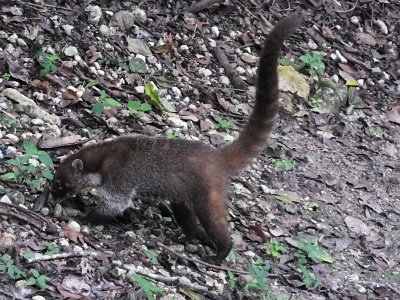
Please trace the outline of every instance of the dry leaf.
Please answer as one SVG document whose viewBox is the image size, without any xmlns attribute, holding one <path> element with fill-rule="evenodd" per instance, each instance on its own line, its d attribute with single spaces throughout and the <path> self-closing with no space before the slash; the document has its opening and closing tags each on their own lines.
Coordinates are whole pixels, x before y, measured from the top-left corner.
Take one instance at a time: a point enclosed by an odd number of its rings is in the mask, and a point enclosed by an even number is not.
<svg viewBox="0 0 400 300">
<path fill-rule="evenodd" d="M 349 216 L 344 219 L 347 226 L 352 232 L 365 235 L 369 235 L 371 233 L 371 229 L 360 219 L 355 217 Z"/>
<path fill-rule="evenodd" d="M 65 236 L 70 240 L 76 243 L 78 243 L 78 241 L 83 244 L 84 242 L 84 238 L 83 234 L 70 227 L 69 224 L 63 223 L 61 223 L 61 227 Z"/>
</svg>

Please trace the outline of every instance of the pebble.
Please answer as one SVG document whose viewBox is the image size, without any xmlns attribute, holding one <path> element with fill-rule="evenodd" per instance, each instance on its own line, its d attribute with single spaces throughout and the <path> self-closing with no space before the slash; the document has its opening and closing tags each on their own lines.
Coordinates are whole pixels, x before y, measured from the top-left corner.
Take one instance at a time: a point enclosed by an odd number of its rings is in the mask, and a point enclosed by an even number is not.
<svg viewBox="0 0 400 300">
<path fill-rule="evenodd" d="M 143 86 L 138 86 L 134 87 L 134 88 L 137 93 L 142 93 L 140 94 L 144 93 L 145 87 Z"/>
<path fill-rule="evenodd" d="M 36 295 L 32 297 L 32 300 L 46 300 L 46 298 L 43 298 L 45 297 L 38 295 Z"/>
<path fill-rule="evenodd" d="M 98 24 L 102 16 L 102 11 L 100 7 L 96 5 L 90 5 L 85 8 L 85 11 L 89 13 L 88 19 L 91 24 Z"/>
<path fill-rule="evenodd" d="M 243 67 L 239 66 L 235 68 L 237 69 L 236 70 L 238 74 L 245 74 L 246 72 L 246 71 Z"/>
<path fill-rule="evenodd" d="M 173 88 L 172 86 L 172 91 L 176 98 L 181 98 L 182 94 L 179 88 L 178 88 L 174 86 Z"/>
<path fill-rule="evenodd" d="M 189 47 L 186 45 L 182 45 L 178 48 L 182 51 L 188 52 L 189 51 Z"/>
<path fill-rule="evenodd" d="M 110 28 L 106 25 L 102 24 L 103 25 L 100 25 L 99 29 L 99 33 L 103 36 L 107 37 L 111 36 L 111 32 Z"/>
<path fill-rule="evenodd" d="M 17 41 L 17 45 L 19 45 L 21 47 L 26 47 L 27 45 L 27 43 L 22 38 L 18 38 Z"/>
<path fill-rule="evenodd" d="M 69 46 L 64 49 L 64 54 L 69 57 L 72 57 L 79 54 L 78 50 L 77 48 L 73 46 Z"/>
<path fill-rule="evenodd" d="M 18 37 L 16 34 L 13 34 L 9 36 L 7 40 L 11 43 L 14 44 L 16 44 Z"/>
<path fill-rule="evenodd" d="M 48 207 L 43 207 L 40 212 L 42 212 L 40 213 L 44 216 L 48 216 L 50 211 Z"/>
<path fill-rule="evenodd" d="M 8 146 L 6 150 L 6 154 L 9 155 L 13 155 L 17 153 L 17 149 L 16 148 L 12 146 Z"/>
<path fill-rule="evenodd" d="M 213 26 L 212 25 L 211 30 L 213 37 L 218 37 L 219 35 L 219 30 L 217 26 Z"/>
<path fill-rule="evenodd" d="M 177 117 L 172 116 L 167 119 L 168 124 L 172 127 L 179 128 L 183 128 L 187 129 L 187 124 L 186 122 L 182 120 L 178 117 Z"/>
<path fill-rule="evenodd" d="M 381 20 L 375 20 L 374 22 L 384 34 L 388 34 L 388 28 L 386 24 Z"/>
<path fill-rule="evenodd" d="M 31 124 L 34 125 L 39 126 L 44 125 L 44 121 L 42 119 L 36 118 L 31 120 Z"/>
<path fill-rule="evenodd" d="M 66 34 L 66 35 L 70 36 L 72 33 L 72 29 L 74 28 L 73 26 L 68 24 L 65 24 L 61 26 L 64 31 Z"/>
<path fill-rule="evenodd" d="M 70 222 L 69 220 L 68 226 L 69 228 L 74 230 L 78 232 L 82 231 L 81 230 L 81 228 L 80 224 L 79 224 L 76 222 L 71 220 Z"/>
<path fill-rule="evenodd" d="M 58 202 L 55 206 L 53 211 L 54 217 L 58 218 L 59 217 L 62 215 L 63 209 L 62 207 Z"/>
<path fill-rule="evenodd" d="M 230 81 L 228 77 L 223 75 L 219 78 L 220 83 L 226 86 L 228 86 L 230 83 Z"/>
<path fill-rule="evenodd" d="M 38 167 L 40 163 L 39 162 L 37 159 L 32 158 L 31 157 L 28 161 L 29 164 L 35 167 Z"/>
<path fill-rule="evenodd" d="M 146 23 L 147 21 L 147 16 L 146 12 L 142 9 L 138 7 L 134 7 L 132 10 L 132 13 L 135 18 L 136 19 L 140 22 L 142 23 Z"/>
<path fill-rule="evenodd" d="M 12 202 L 10 198 L 6 195 L 4 195 L 0 200 L 1 203 L 10 204 L 12 204 Z"/>
<path fill-rule="evenodd" d="M 341 62 L 342 63 L 344 64 L 347 63 L 347 59 L 344 57 L 343 56 L 338 49 L 337 51 L 336 49 L 335 53 Z"/>
<path fill-rule="evenodd" d="M 212 71 L 208 69 L 204 68 L 199 68 L 198 73 L 204 77 L 208 77 L 212 75 Z"/>
<path fill-rule="evenodd" d="M 13 134 L 9 133 L 10 134 L 6 134 L 5 137 L 10 140 L 10 142 L 14 144 L 19 142 L 20 140 L 20 138 Z"/>
<path fill-rule="evenodd" d="M 350 21 L 354 24 L 358 25 L 360 22 L 358 17 L 356 16 L 352 16 L 350 19 Z"/>
</svg>

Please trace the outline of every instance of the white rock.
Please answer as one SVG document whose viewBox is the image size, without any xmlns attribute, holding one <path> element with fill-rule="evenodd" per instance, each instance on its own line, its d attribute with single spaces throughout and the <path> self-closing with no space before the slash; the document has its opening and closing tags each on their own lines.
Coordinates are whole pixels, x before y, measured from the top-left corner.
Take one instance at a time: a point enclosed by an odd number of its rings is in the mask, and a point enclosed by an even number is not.
<svg viewBox="0 0 400 300">
<path fill-rule="evenodd" d="M 182 45 L 178 48 L 182 51 L 188 52 L 189 51 L 189 47 L 186 45 Z"/>
<path fill-rule="evenodd" d="M 173 88 L 172 86 L 172 91 L 174 94 L 176 98 L 181 98 L 182 94 L 179 88 L 178 88 L 174 86 Z"/>
<path fill-rule="evenodd" d="M 15 34 L 10 35 L 7 40 L 11 43 L 14 44 L 16 44 L 18 38 L 17 34 L 13 33 Z"/>
<path fill-rule="evenodd" d="M 44 125 L 44 121 L 42 119 L 36 118 L 31 120 L 31 124 L 34 125 L 39 126 Z"/>
<path fill-rule="evenodd" d="M 110 34 L 112 34 L 110 29 L 107 25 L 101 24 L 103 25 L 100 25 L 99 29 L 99 33 L 103 36 L 108 37 L 112 35 Z"/>
<path fill-rule="evenodd" d="M 187 129 L 187 124 L 186 122 L 182 120 L 178 117 L 177 117 L 172 116 L 168 118 L 167 121 L 170 126 L 176 128 L 182 128 Z"/>
<path fill-rule="evenodd" d="M 100 7 L 96 5 L 90 5 L 86 7 L 85 10 L 89 14 L 88 19 L 91 24 L 98 24 L 102 16 L 102 11 Z"/>
<path fill-rule="evenodd" d="M 9 133 L 10 134 L 6 134 L 5 137 L 10 140 L 13 144 L 18 143 L 20 140 L 20 138 L 13 134 Z"/>
<path fill-rule="evenodd" d="M 33 296 L 31 299 L 34 300 L 46 300 L 46 298 L 43 298 L 45 297 L 38 295 Z"/>
<path fill-rule="evenodd" d="M 211 30 L 213 37 L 218 37 L 219 35 L 219 30 L 217 26 L 213 26 L 212 25 Z"/>
<path fill-rule="evenodd" d="M 388 28 L 386 24 L 381 20 L 375 20 L 374 22 L 384 34 L 388 34 Z"/>
<path fill-rule="evenodd" d="M 24 39 L 20 38 L 17 39 L 17 44 L 22 47 L 26 47 L 27 45 L 27 44 Z"/>
<path fill-rule="evenodd" d="M 208 69 L 204 68 L 199 68 L 198 72 L 200 72 L 198 73 L 204 77 L 210 77 L 212 75 L 212 71 Z"/>
<path fill-rule="evenodd" d="M 221 75 L 223 76 L 220 76 L 219 80 L 221 84 L 228 86 L 230 84 L 230 80 L 229 79 L 227 76 Z"/>
<path fill-rule="evenodd" d="M 246 72 L 246 71 L 243 67 L 239 66 L 235 68 L 237 69 L 235 70 L 239 73 L 237 74 L 245 74 Z"/>
<path fill-rule="evenodd" d="M 144 23 L 147 21 L 147 15 L 145 11 L 138 7 L 134 7 L 132 10 L 132 12 L 134 16 L 139 22 Z"/>
<path fill-rule="evenodd" d="M 146 61 L 146 57 L 144 55 L 140 54 L 136 54 L 136 58 L 142 59 L 145 63 Z"/>
<path fill-rule="evenodd" d="M 342 63 L 344 64 L 347 63 L 347 59 L 341 54 L 339 50 L 336 50 L 335 53 L 341 62 Z"/>
<path fill-rule="evenodd" d="M 16 148 L 12 146 L 8 146 L 6 150 L 6 154 L 11 155 L 13 155 L 17 153 L 17 149 Z"/>
<path fill-rule="evenodd" d="M 358 25 L 360 22 L 358 17 L 356 16 L 352 16 L 350 19 L 350 21 L 354 24 Z"/>
<path fill-rule="evenodd" d="M 6 195 L 4 195 L 0 200 L 1 203 L 10 204 L 12 204 L 12 202 L 8 196 Z"/>
<path fill-rule="evenodd" d="M 73 46 L 69 46 L 64 49 L 64 54 L 69 57 L 72 57 L 79 54 L 78 50 L 77 48 Z"/>
<path fill-rule="evenodd" d="M 65 24 L 61 26 L 64 31 L 66 34 L 66 35 L 70 36 L 72 33 L 72 29 L 74 28 L 73 26 L 68 24 Z"/>
<path fill-rule="evenodd" d="M 76 222 L 71 220 L 70 222 L 69 220 L 68 226 L 69 228 L 74 230 L 78 232 L 82 231 L 81 230 L 81 228 L 80 224 L 79 224 Z"/>
<path fill-rule="evenodd" d="M 145 87 L 143 86 L 138 86 L 134 87 L 134 88 L 137 93 L 142 93 L 140 94 L 144 93 L 145 89 Z"/>
<path fill-rule="evenodd" d="M 35 167 L 38 167 L 40 163 L 39 162 L 37 159 L 32 158 L 31 157 L 28 161 L 29 164 Z"/>
</svg>

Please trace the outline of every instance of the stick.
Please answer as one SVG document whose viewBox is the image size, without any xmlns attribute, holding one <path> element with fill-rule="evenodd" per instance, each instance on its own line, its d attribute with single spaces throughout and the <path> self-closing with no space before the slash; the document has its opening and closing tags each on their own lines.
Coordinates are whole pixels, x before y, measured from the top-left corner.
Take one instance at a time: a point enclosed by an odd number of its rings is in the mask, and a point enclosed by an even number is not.
<svg viewBox="0 0 400 300">
<path fill-rule="evenodd" d="M 21 207 L 12 204 L 0 203 L 0 214 L 11 216 L 23 221 L 42 231 L 53 233 L 57 232 L 57 227 L 56 225 L 39 214 Z"/>
<path fill-rule="evenodd" d="M 224 2 L 224 0 L 201 0 L 196 3 L 192 3 L 192 4 L 187 10 L 188 12 L 193 13 L 197 13 L 215 4 L 219 4 Z"/>
<path fill-rule="evenodd" d="M 215 57 L 216 57 L 219 62 L 224 69 L 226 74 L 229 78 L 235 88 L 244 90 L 247 89 L 248 85 L 238 76 L 237 76 L 235 71 L 232 66 L 229 62 L 225 54 L 221 49 L 219 46 L 215 47 L 213 52 Z"/>
<path fill-rule="evenodd" d="M 89 256 L 93 253 L 89 251 L 85 251 L 81 253 L 60 253 L 52 255 L 44 255 L 32 258 L 33 259 L 28 259 L 28 263 L 36 262 L 41 261 L 45 261 L 62 259 L 69 258 L 82 257 Z"/>
<path fill-rule="evenodd" d="M 157 245 L 171 253 L 178 257 L 188 261 L 192 261 L 192 262 L 204 265 L 204 266 L 220 270 L 225 271 L 230 271 L 233 273 L 243 275 L 248 275 L 249 273 L 245 271 L 231 269 L 229 268 L 216 265 L 210 264 L 206 262 L 199 260 L 195 258 L 190 258 L 184 255 L 180 254 L 168 247 L 160 243 L 157 243 Z"/>
<path fill-rule="evenodd" d="M 347 13 L 352 11 L 357 7 L 359 0 L 355 0 L 357 1 L 355 2 L 354 6 L 349 9 L 341 11 L 339 11 L 334 9 L 335 12 L 340 13 Z"/>
</svg>

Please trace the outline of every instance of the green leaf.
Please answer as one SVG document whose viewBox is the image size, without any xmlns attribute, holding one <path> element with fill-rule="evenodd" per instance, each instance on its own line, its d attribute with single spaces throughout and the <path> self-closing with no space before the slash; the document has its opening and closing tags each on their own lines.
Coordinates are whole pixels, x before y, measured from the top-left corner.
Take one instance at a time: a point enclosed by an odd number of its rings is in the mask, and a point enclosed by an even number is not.
<svg viewBox="0 0 400 300">
<path fill-rule="evenodd" d="M 20 163 L 21 164 L 19 160 L 14 159 L 10 159 L 6 162 L 9 164 L 15 166 L 20 167 Z"/>
<path fill-rule="evenodd" d="M 36 277 L 37 285 L 38 287 L 43 290 L 44 289 L 47 287 L 47 281 L 51 280 L 50 279 L 50 278 L 44 275 L 40 275 L 37 279 Z"/>
<path fill-rule="evenodd" d="M 235 288 L 236 282 L 235 277 L 232 271 L 230 270 L 227 271 L 227 272 L 229 280 L 230 288 L 233 289 Z"/>
<path fill-rule="evenodd" d="M 47 178 L 49 180 L 53 180 L 54 177 L 52 173 L 49 169 L 44 169 L 42 172 L 43 177 Z"/>
<path fill-rule="evenodd" d="M 150 111 L 152 108 L 151 104 L 147 103 L 144 103 L 140 105 L 140 110 L 144 112 Z"/>
<path fill-rule="evenodd" d="M 95 86 L 100 83 L 100 80 L 98 79 L 94 79 L 96 80 L 90 80 L 88 84 L 84 87 L 89 88 L 90 88 L 94 86 Z"/>
<path fill-rule="evenodd" d="M 31 155 L 27 154 L 25 155 L 23 155 L 19 158 L 20 164 L 26 164 L 29 160 L 31 157 Z"/>
<path fill-rule="evenodd" d="M 47 152 L 43 151 L 39 151 L 38 153 L 38 157 L 39 161 L 48 167 L 53 167 L 53 162 L 50 156 Z"/>
<path fill-rule="evenodd" d="M 93 110 L 92 108 L 94 115 L 98 116 L 102 113 L 104 109 L 104 105 L 101 103 L 97 103 L 93 105 Z"/>
<path fill-rule="evenodd" d="M 158 260 L 157 256 L 154 251 L 148 250 L 144 250 L 144 252 L 146 256 L 150 261 L 153 265 L 157 265 L 159 263 Z"/>
<path fill-rule="evenodd" d="M 0 179 L 7 181 L 12 181 L 17 182 L 18 180 L 17 175 L 15 173 L 11 172 L 8 173 L 0 175 Z"/>
<path fill-rule="evenodd" d="M 31 269 L 30 270 L 31 274 L 35 277 L 39 277 L 40 276 L 39 271 L 33 268 Z"/>
<path fill-rule="evenodd" d="M 27 251 L 23 254 L 23 258 L 27 260 L 33 259 L 35 257 L 36 253 L 32 251 L 29 250 Z"/>
<path fill-rule="evenodd" d="M 162 289 L 143 277 L 135 273 L 132 273 L 132 278 L 136 281 L 146 294 L 148 297 L 148 299 L 154 299 L 154 297 L 153 293 L 159 293 L 163 292 L 163 289 Z"/>
<path fill-rule="evenodd" d="M 36 279 L 33 277 L 28 277 L 30 278 L 26 279 L 26 285 L 31 286 L 31 285 L 35 285 L 36 283 Z"/>
<path fill-rule="evenodd" d="M 346 81 L 346 86 L 354 87 L 358 87 L 359 85 L 359 84 L 356 80 L 352 79 L 350 79 Z"/>
<path fill-rule="evenodd" d="M 116 99 L 106 97 L 106 98 L 103 99 L 102 102 L 105 107 L 114 107 L 120 104 L 119 101 L 115 100 Z"/>
<path fill-rule="evenodd" d="M 137 111 L 140 110 L 141 105 L 140 102 L 136 101 L 130 101 L 127 103 L 127 107 L 131 110 Z"/>
<path fill-rule="evenodd" d="M 36 167 L 32 165 L 28 165 L 26 169 L 26 171 L 30 174 L 35 174 L 37 172 L 37 168 Z"/>
<path fill-rule="evenodd" d="M 152 82 L 148 82 L 145 86 L 145 93 L 150 99 L 152 104 L 160 108 L 161 108 L 162 104 L 159 96 L 158 91 L 155 86 Z"/>
<path fill-rule="evenodd" d="M 131 72 L 135 73 L 144 74 L 148 73 L 146 62 L 139 58 L 132 58 L 129 62 L 129 68 Z"/>
<path fill-rule="evenodd" d="M 161 100 L 161 103 L 164 108 L 169 112 L 176 112 L 176 108 L 175 107 L 172 103 L 167 100 Z"/>
<path fill-rule="evenodd" d="M 26 153 L 32 155 L 36 155 L 38 153 L 38 149 L 37 148 L 32 142 L 28 140 L 24 140 L 23 142 L 23 146 L 26 151 Z"/>
</svg>

